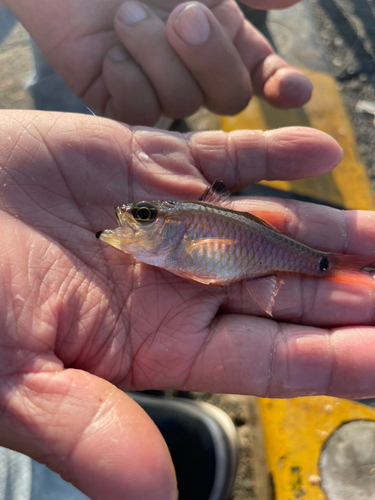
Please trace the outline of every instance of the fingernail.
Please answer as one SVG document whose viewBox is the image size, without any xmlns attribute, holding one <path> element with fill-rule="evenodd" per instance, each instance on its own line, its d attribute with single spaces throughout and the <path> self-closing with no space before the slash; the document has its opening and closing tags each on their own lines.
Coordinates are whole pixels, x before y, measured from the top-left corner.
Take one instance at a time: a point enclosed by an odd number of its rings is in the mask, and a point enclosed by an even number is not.
<svg viewBox="0 0 375 500">
<path fill-rule="evenodd" d="M 203 44 L 208 39 L 210 32 L 210 25 L 206 16 L 201 6 L 197 3 L 192 3 L 184 8 L 177 18 L 174 24 L 174 28 L 178 34 L 187 44 L 195 46 Z"/>
<path fill-rule="evenodd" d="M 117 62 L 122 62 L 128 59 L 128 57 L 124 50 L 120 47 L 120 46 L 116 45 L 108 52 L 108 57 L 114 62 L 119 63 Z"/>
<path fill-rule="evenodd" d="M 146 18 L 147 14 L 146 10 L 144 9 L 142 5 L 136 2 L 126 2 L 122 4 L 122 5 L 117 14 L 118 19 L 122 22 L 127 25 L 132 25 Z"/>
</svg>

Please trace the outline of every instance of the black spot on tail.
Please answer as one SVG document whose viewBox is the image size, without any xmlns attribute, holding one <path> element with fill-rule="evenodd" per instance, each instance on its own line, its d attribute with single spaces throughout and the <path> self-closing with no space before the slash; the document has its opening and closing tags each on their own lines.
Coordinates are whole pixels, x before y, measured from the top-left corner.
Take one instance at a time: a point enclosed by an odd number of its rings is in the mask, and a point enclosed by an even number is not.
<svg viewBox="0 0 375 500">
<path fill-rule="evenodd" d="M 326 271 L 329 267 L 329 263 L 327 258 L 323 257 L 320 262 L 319 265 L 320 272 L 321 271 Z"/>
<path fill-rule="evenodd" d="M 96 238 L 98 238 L 99 239 L 103 231 L 98 231 L 96 234 Z"/>
</svg>

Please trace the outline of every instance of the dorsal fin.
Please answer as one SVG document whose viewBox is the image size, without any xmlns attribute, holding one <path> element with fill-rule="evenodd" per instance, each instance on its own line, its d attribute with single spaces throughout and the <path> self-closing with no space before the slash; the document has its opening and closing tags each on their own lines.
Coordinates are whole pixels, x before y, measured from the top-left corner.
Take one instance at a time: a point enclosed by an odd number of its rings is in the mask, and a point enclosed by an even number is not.
<svg viewBox="0 0 375 500">
<path fill-rule="evenodd" d="M 220 181 L 215 180 L 213 184 L 205 190 L 201 196 L 199 197 L 198 201 L 203 201 L 207 203 L 215 204 L 216 205 L 221 205 L 229 197 L 229 193 L 224 183 Z"/>
<path fill-rule="evenodd" d="M 230 209 L 226 203 L 225 202 L 223 207 L 220 203 L 218 203 L 206 202 L 206 200 L 202 202 L 200 202 L 204 205 L 209 206 L 211 205 L 218 206 L 221 211 L 226 211 L 231 213 L 235 213 L 242 216 L 246 218 L 278 233 L 283 234 L 283 233 L 271 224 L 251 213 L 247 212 L 239 211 L 234 209 Z M 225 198 L 224 201 L 226 200 Z"/>
<path fill-rule="evenodd" d="M 235 212 L 239 213 L 249 219 L 270 229 L 278 233 L 283 234 L 276 228 L 275 227 L 264 220 L 251 213 L 247 212 L 237 211 Z"/>
<path fill-rule="evenodd" d="M 264 220 L 250 213 L 234 210 L 229 209 L 226 202 L 230 195 L 224 183 L 220 181 L 215 180 L 213 184 L 205 190 L 201 196 L 199 197 L 198 201 L 214 205 L 223 207 L 230 211 L 235 212 L 243 216 L 276 232 L 280 233 L 280 231 L 270 224 Z"/>
</svg>

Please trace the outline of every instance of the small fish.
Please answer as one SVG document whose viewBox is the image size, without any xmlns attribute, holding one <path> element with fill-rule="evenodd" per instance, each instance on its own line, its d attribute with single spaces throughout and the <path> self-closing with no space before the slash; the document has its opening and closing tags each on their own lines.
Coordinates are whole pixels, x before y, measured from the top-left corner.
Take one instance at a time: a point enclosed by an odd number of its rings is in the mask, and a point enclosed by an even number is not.
<svg viewBox="0 0 375 500">
<path fill-rule="evenodd" d="M 268 223 L 252 214 L 229 209 L 226 202 L 228 194 L 222 182 L 215 182 L 196 202 L 188 201 L 143 201 L 116 207 L 115 212 L 119 225 L 116 230 L 105 230 L 96 234 L 99 239 L 145 263 L 165 269 L 183 278 L 207 285 L 225 286 L 244 280 L 253 300 L 267 313 L 272 316 L 274 301 L 280 287 L 284 282 L 278 274 L 292 274 L 326 278 L 334 280 L 369 284 L 371 276 L 363 268 L 371 265 L 368 258 L 318 251 L 281 233 Z"/>
</svg>

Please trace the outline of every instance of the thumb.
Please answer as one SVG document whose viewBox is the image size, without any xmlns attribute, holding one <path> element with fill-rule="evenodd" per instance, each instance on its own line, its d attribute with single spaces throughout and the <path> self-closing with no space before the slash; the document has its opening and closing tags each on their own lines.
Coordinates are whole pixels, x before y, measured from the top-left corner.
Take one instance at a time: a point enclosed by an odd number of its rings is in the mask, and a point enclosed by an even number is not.
<svg viewBox="0 0 375 500">
<path fill-rule="evenodd" d="M 143 410 L 129 397 L 107 381 L 83 371 L 68 369 L 56 373 L 46 372 L 27 374 L 22 377 L 22 385 L 16 383 L 5 397 L 6 411 L 1 413 L 0 426 L 0 445 L 14 449 L 44 463 L 92 499 L 131 500 L 147 499 L 154 500 L 172 500 L 177 498 L 176 479 L 168 449 L 156 426 Z"/>
</svg>

